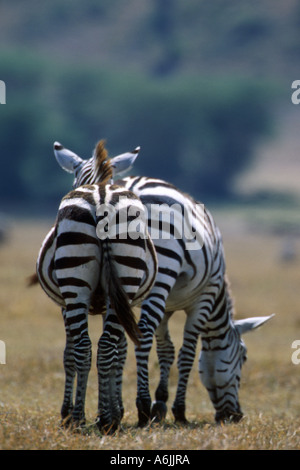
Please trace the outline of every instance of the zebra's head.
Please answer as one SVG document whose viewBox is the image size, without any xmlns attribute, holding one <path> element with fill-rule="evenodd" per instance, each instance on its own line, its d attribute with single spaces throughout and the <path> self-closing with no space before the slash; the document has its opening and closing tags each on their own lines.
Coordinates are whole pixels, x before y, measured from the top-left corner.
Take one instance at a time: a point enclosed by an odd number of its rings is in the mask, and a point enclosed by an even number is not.
<svg viewBox="0 0 300 470">
<path fill-rule="evenodd" d="M 83 159 L 70 150 L 65 148 L 58 142 L 54 142 L 54 154 L 57 161 L 62 168 L 69 173 L 74 173 L 74 178 L 73 187 L 74 189 L 85 184 L 90 184 L 111 181 L 117 176 L 119 177 L 131 169 L 140 151 L 140 147 L 138 147 L 133 151 L 122 154 L 110 159 L 104 146 L 104 142 L 102 139 L 97 145 L 90 159 Z"/>
<path fill-rule="evenodd" d="M 207 390 L 216 411 L 215 417 L 216 423 L 225 422 L 239 422 L 243 415 L 239 402 L 238 396 L 241 374 L 242 365 L 246 360 L 246 354 L 247 350 L 243 340 L 241 339 L 242 334 L 257 328 L 269 320 L 273 315 L 265 317 L 255 317 L 231 322 L 231 326 L 222 339 L 217 340 L 213 339 L 202 338 L 202 349 L 199 360 L 199 370 L 201 379 Z"/>
</svg>

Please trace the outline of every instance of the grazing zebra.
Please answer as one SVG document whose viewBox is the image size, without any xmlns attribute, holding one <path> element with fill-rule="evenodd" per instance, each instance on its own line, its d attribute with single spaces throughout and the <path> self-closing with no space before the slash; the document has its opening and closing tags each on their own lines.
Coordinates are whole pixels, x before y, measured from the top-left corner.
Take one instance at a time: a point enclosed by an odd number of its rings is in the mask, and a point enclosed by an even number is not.
<svg viewBox="0 0 300 470">
<path fill-rule="evenodd" d="M 142 333 L 141 344 L 136 350 L 138 376 L 136 402 L 140 427 L 147 424 L 150 418 L 160 420 L 165 416 L 167 409 L 169 371 L 175 356 L 175 350 L 168 331 L 168 321 L 175 310 L 184 310 L 186 314 L 182 345 L 178 358 L 179 377 L 176 395 L 172 409 L 176 422 L 186 423 L 185 409 L 186 389 L 194 358 L 199 334 L 202 340 L 202 348 L 199 359 L 199 374 L 215 409 L 215 418 L 216 422 L 239 421 L 243 415 L 239 403 L 238 394 L 242 365 L 246 358 L 246 348 L 240 335 L 263 324 L 272 317 L 258 317 L 237 321 L 233 321 L 233 306 L 225 271 L 225 262 L 221 234 L 212 217 L 206 209 L 191 197 L 165 181 L 147 177 L 128 177 L 116 182 L 136 194 L 147 208 L 149 232 L 154 243 L 158 259 L 158 272 L 154 286 L 142 305 L 139 328 Z M 151 402 L 148 380 L 148 361 L 153 339 L 155 334 L 160 368 L 160 380 L 155 395 L 155 401 L 151 408 Z M 68 163 L 75 176 L 75 185 L 91 180 L 95 182 L 95 174 L 92 170 L 93 157 L 86 161 L 76 155 L 73 164 Z M 170 216 L 170 208 L 174 209 L 173 214 L 175 222 L 168 222 L 169 232 L 164 231 L 163 223 L 165 215 Z M 53 150 L 63 161 L 67 150 L 56 142 Z M 194 237 L 179 230 L 186 222 L 186 212 L 190 217 L 189 223 Z M 153 227 L 159 230 L 153 231 Z"/>
<path fill-rule="evenodd" d="M 127 348 L 124 329 L 137 346 L 142 338 L 132 311 L 132 306 L 140 303 L 150 290 L 154 282 L 157 269 L 157 260 L 154 246 L 148 234 L 146 218 L 143 218 L 143 206 L 137 196 L 123 187 L 105 184 L 112 176 L 112 169 L 106 158 L 107 154 L 102 142 L 98 142 L 95 152 L 95 168 L 101 167 L 103 171 L 101 183 L 81 186 L 67 194 L 62 200 L 59 207 L 56 222 L 44 240 L 37 261 L 37 277 L 43 289 L 62 309 L 66 333 L 66 346 L 64 354 L 64 363 L 66 379 L 64 397 L 61 413 L 63 420 L 83 424 L 85 419 L 84 408 L 88 375 L 91 363 L 91 343 L 88 332 L 88 314 L 100 314 L 105 312 L 103 332 L 98 343 L 97 363 L 99 386 L 99 415 L 98 426 L 106 432 L 114 432 L 120 422 L 123 412 L 121 395 L 122 373 Z M 73 383 L 77 374 L 77 385 L 75 403 L 73 408 Z M 138 220 L 138 234 L 136 229 Z"/>
</svg>

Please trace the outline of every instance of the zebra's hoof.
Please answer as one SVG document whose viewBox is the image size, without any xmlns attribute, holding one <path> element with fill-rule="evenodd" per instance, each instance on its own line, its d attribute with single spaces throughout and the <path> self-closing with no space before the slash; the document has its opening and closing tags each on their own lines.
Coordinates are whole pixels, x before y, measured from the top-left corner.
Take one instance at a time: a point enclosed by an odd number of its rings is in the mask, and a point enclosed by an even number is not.
<svg viewBox="0 0 300 470">
<path fill-rule="evenodd" d="M 115 421 L 115 420 L 109 423 L 104 421 L 100 419 L 98 419 L 96 423 L 98 428 L 101 433 L 101 434 L 108 435 L 112 435 L 117 431 L 119 426 L 119 422 Z"/>
<path fill-rule="evenodd" d="M 231 411 L 226 409 L 226 410 L 219 412 L 217 412 L 215 416 L 215 420 L 217 424 L 221 424 L 237 423 L 243 418 L 243 414 L 240 410 L 236 411 Z"/>
<path fill-rule="evenodd" d="M 86 420 L 84 419 L 74 419 L 72 415 L 70 415 L 61 420 L 61 428 L 68 429 L 69 429 L 74 432 L 78 431 L 81 432 L 83 428 L 84 428 L 86 424 Z"/>
<path fill-rule="evenodd" d="M 61 427 L 64 428 L 71 428 L 73 420 L 72 419 L 72 415 L 71 414 L 67 415 L 68 416 L 62 418 L 61 421 Z"/>
<path fill-rule="evenodd" d="M 154 422 L 162 422 L 166 417 L 167 411 L 167 407 L 164 401 L 157 401 L 152 404 L 151 413 L 151 421 Z"/>
<path fill-rule="evenodd" d="M 138 427 L 144 427 L 148 425 L 149 423 L 150 418 L 151 414 L 151 400 L 143 400 L 139 398 L 136 400 L 136 404 L 138 412 Z"/>
<path fill-rule="evenodd" d="M 183 405 L 179 406 L 173 406 L 172 409 L 173 414 L 175 419 L 175 423 L 180 425 L 184 425 L 189 424 L 189 423 L 185 416 L 185 406 Z"/>
<path fill-rule="evenodd" d="M 61 410 L 61 427 L 66 428 L 71 427 L 73 420 L 73 406 L 65 406 L 63 403 Z"/>
</svg>

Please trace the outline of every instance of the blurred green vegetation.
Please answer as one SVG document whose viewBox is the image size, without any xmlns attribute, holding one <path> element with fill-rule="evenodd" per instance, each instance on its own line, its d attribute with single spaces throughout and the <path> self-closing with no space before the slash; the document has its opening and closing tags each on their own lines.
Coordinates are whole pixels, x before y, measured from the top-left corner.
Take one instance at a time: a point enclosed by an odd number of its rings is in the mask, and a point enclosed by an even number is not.
<svg viewBox="0 0 300 470">
<path fill-rule="evenodd" d="M 257 143 L 272 131 L 273 109 L 283 82 L 287 101 L 290 87 L 283 75 L 278 76 L 273 72 L 287 70 L 287 64 L 295 64 L 295 55 L 299 49 L 298 25 L 300 0 L 293 0 L 288 7 L 278 4 L 276 9 L 270 9 L 271 0 L 255 1 L 253 5 L 245 0 L 212 1 L 196 0 L 185 2 L 178 0 L 159 0 L 120 2 L 113 0 L 55 0 L 38 4 L 35 0 L 25 2 L 2 0 L 0 21 L 0 79 L 6 82 L 7 104 L 0 107 L 0 157 L 2 165 L 0 195 L 2 201 L 57 201 L 71 185 L 72 177 L 61 171 L 54 159 L 52 145 L 57 140 L 85 158 L 89 158 L 97 141 L 105 137 L 110 156 L 141 146 L 141 152 L 133 172 L 166 179 L 203 201 L 211 198 L 221 201 L 231 198 L 234 179 L 252 163 Z M 284 38 L 277 31 L 286 31 Z"/>
<path fill-rule="evenodd" d="M 215 79 L 175 76 L 166 80 L 128 72 L 120 74 L 112 70 L 96 67 L 59 64 L 22 52 L 1 55 L 1 78 L 7 84 L 7 104 L 1 107 L 0 120 L 0 145 L 2 162 L 5 166 L 0 189 L 1 198 L 55 199 L 70 187 L 71 178 L 59 169 L 53 155 L 52 146 L 55 139 L 85 158 L 89 158 L 98 139 L 105 138 L 110 156 L 130 150 L 140 145 L 142 149 L 135 169 L 136 173 L 167 179 L 197 197 L 230 197 L 232 182 L 235 176 L 249 164 L 255 142 L 270 130 L 270 100 L 272 96 L 269 84 L 251 79 L 225 78 Z"/>
</svg>

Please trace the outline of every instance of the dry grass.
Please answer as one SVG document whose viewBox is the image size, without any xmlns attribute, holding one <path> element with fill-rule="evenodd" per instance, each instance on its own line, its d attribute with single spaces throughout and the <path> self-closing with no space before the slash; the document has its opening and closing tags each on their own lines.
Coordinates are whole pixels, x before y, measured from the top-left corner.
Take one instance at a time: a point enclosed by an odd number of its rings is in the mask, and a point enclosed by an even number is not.
<svg viewBox="0 0 300 470">
<path fill-rule="evenodd" d="M 87 398 L 87 414 L 88 426 L 83 434 L 60 429 L 60 411 L 64 379 L 62 360 L 64 344 L 64 330 L 59 310 L 46 296 L 39 287 L 26 289 L 25 278 L 33 272 L 38 248 L 50 225 L 36 222 L 12 224 L 9 241 L 0 247 L 0 286 L 1 322 L 0 339 L 6 342 L 7 356 L 6 365 L 0 365 L 0 449 L 51 449 L 158 450 L 235 449 L 300 449 L 300 402 L 299 397 L 300 367 L 291 362 L 291 343 L 300 337 L 299 299 L 300 293 L 300 241 L 296 247 L 299 257 L 292 263 L 283 264 L 279 262 L 280 239 L 239 226 L 239 219 L 225 217 L 221 214 L 219 218 L 224 234 L 228 270 L 236 303 L 237 316 L 265 315 L 275 312 L 276 316 L 269 324 L 245 337 L 248 350 L 248 360 L 243 369 L 240 398 L 245 417 L 239 424 L 220 426 L 214 425 L 214 412 L 205 390 L 199 381 L 196 363 L 190 378 L 187 402 L 187 416 L 191 424 L 186 427 L 174 426 L 170 410 L 165 424 L 141 430 L 136 428 L 137 416 L 135 405 L 136 385 L 136 369 L 132 345 L 126 363 L 124 382 L 124 393 L 125 413 L 122 428 L 113 438 L 99 435 L 93 424 L 97 409 L 97 387 L 95 357 L 95 347 L 101 331 L 101 318 L 90 318 L 90 331 L 94 343 L 93 366 L 90 376 Z M 178 312 L 171 324 L 171 332 L 178 351 L 181 342 L 184 314 Z M 151 355 L 150 373 L 152 395 L 158 380 L 158 366 L 154 351 Z M 171 370 L 169 409 L 175 394 L 177 372 L 175 364 Z"/>
</svg>

